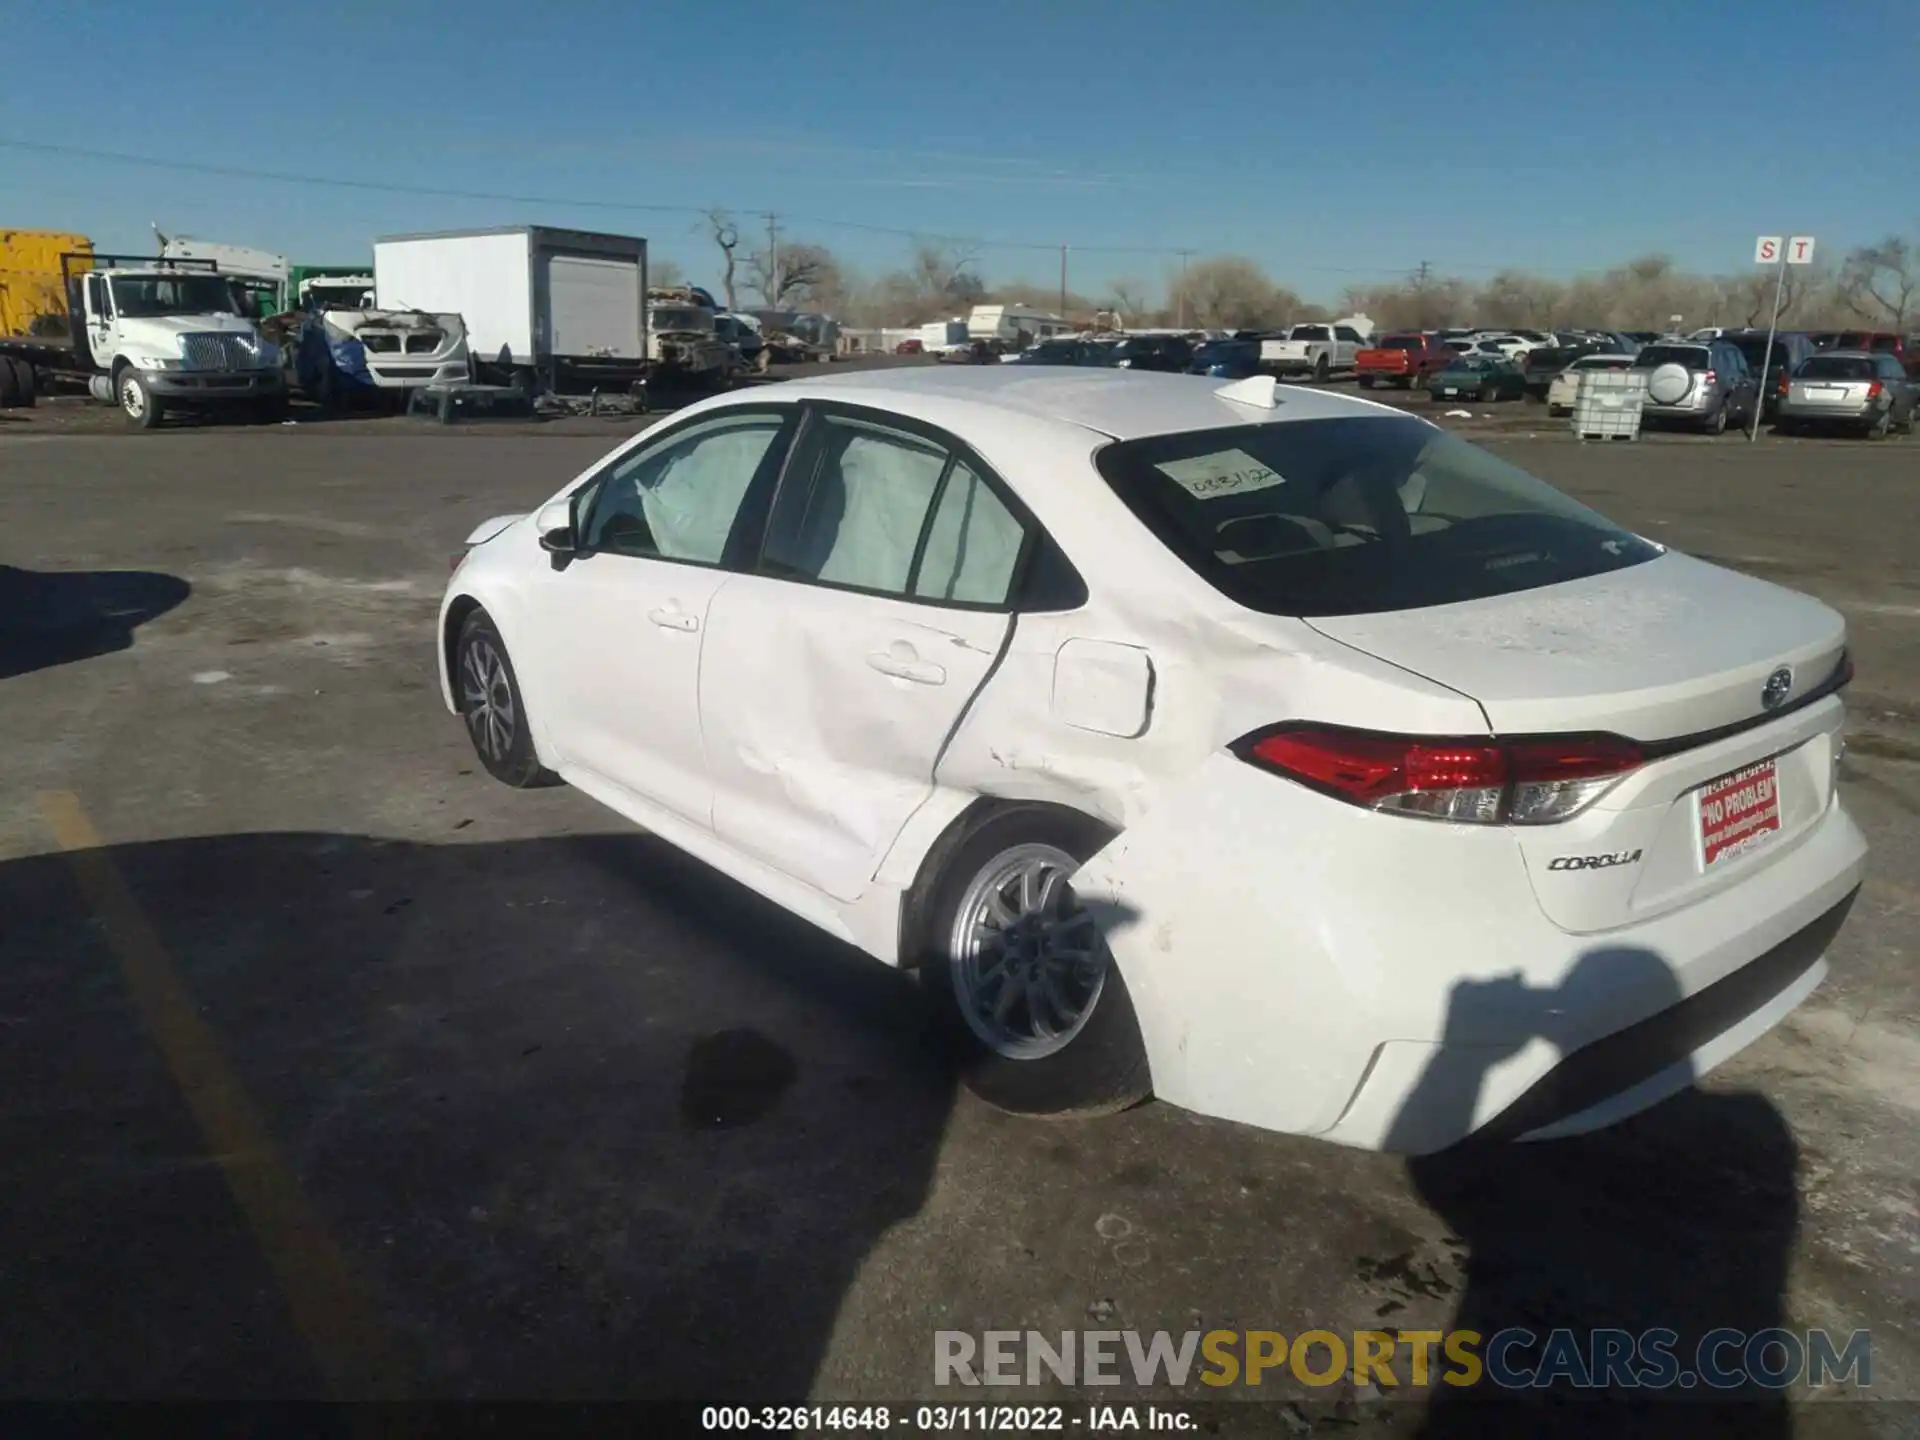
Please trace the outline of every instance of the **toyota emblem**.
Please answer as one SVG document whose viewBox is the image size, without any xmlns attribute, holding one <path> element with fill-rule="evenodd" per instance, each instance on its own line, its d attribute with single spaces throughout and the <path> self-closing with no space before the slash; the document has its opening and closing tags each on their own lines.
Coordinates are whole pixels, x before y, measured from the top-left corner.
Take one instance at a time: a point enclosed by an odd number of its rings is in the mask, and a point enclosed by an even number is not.
<svg viewBox="0 0 1920 1440">
<path fill-rule="evenodd" d="M 1770 711 L 1779 708 L 1791 693 L 1793 685 L 1793 670 L 1786 665 L 1777 668 L 1769 675 L 1764 684 L 1761 697 L 1763 708 Z"/>
</svg>

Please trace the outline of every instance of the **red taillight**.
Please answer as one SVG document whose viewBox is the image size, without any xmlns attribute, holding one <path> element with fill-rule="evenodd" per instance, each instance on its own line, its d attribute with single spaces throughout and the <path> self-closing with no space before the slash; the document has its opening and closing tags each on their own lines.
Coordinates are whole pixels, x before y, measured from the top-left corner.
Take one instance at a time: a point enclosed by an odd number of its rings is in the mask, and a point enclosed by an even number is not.
<svg viewBox="0 0 1920 1440">
<path fill-rule="evenodd" d="M 1711 369 L 1708 369 L 1701 373 L 1701 384 L 1706 387 L 1712 387 L 1717 381 L 1717 372 Z"/>
<path fill-rule="evenodd" d="M 1882 382 L 1875 380 L 1869 384 L 1866 394 L 1866 398 L 1871 399 L 1878 398 L 1883 392 L 1883 387 Z"/>
<path fill-rule="evenodd" d="M 1790 376 L 1783 370 L 1777 375 L 1777 390 L 1780 395 L 1788 395 L 1790 388 Z"/>
<path fill-rule="evenodd" d="M 1543 824 L 1569 818 L 1643 761 L 1635 743 L 1612 735 L 1543 736 L 1509 739 L 1396 736 L 1332 728 L 1290 727 L 1250 738 L 1236 749 L 1250 762 L 1354 804 L 1396 813 L 1479 824 Z"/>
</svg>

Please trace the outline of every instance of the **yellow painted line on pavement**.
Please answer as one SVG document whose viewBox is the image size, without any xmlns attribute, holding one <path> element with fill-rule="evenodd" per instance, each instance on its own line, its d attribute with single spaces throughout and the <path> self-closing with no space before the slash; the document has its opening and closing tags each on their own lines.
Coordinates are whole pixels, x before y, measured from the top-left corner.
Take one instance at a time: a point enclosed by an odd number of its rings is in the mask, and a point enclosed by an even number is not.
<svg viewBox="0 0 1920 1440">
<path fill-rule="evenodd" d="M 259 1247 L 271 1267 L 295 1325 L 336 1399 L 401 1399 L 401 1367 L 350 1264 L 272 1140 L 265 1117 L 225 1057 L 222 1048 L 74 793 L 56 790 L 37 797 L 41 814 L 67 859 L 85 901 L 101 924 L 139 1011 Z"/>
</svg>

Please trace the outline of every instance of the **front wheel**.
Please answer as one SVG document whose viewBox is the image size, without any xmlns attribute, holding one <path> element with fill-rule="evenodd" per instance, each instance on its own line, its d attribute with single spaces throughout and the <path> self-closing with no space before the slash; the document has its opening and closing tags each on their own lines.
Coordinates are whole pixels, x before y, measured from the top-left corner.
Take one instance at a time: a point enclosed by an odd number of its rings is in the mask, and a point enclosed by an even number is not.
<svg viewBox="0 0 1920 1440">
<path fill-rule="evenodd" d="M 917 920 L 910 958 L 917 961 L 919 978 L 959 1057 L 962 1078 L 975 1095 L 1004 1110 L 1030 1116 L 1065 1117 L 1111 1113 L 1133 1105 L 1151 1093 L 1146 1054 L 1130 995 L 1093 915 L 1079 906 L 1070 887 L 1072 873 L 1111 838 L 1106 828 L 1084 815 L 1023 805 L 997 814 L 964 836 L 910 901 Z"/>
<path fill-rule="evenodd" d="M 141 372 L 129 365 L 120 374 L 115 393 L 121 409 L 129 422 L 141 429 L 157 428 L 163 417 L 163 406 L 152 394 Z"/>
<path fill-rule="evenodd" d="M 542 766 L 533 746 L 523 695 L 500 633 L 484 610 L 475 609 L 463 622 L 455 649 L 454 686 L 458 708 L 478 758 L 492 777 L 517 789 L 556 783 L 559 778 Z"/>
</svg>

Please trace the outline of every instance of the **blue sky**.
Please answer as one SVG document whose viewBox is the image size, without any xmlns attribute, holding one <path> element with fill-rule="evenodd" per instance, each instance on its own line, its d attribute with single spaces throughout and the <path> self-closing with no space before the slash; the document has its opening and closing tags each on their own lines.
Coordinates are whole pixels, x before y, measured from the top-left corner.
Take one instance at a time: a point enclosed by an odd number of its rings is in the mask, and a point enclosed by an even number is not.
<svg viewBox="0 0 1920 1440">
<path fill-rule="evenodd" d="M 530 221 L 642 235 L 701 279 L 715 269 L 698 208 L 777 212 L 786 236 L 822 242 L 866 274 L 898 266 L 910 241 L 888 230 L 979 236 L 985 277 L 1056 282 L 1059 243 L 1069 243 L 1073 288 L 1091 291 L 1117 275 L 1162 282 L 1180 249 L 1248 254 L 1310 298 L 1404 273 L 1421 261 L 1476 279 L 1509 264 L 1563 277 L 1657 249 L 1703 271 L 1743 268 L 1757 233 L 1814 233 L 1826 252 L 1920 227 L 1911 174 L 1911 99 L 1920 69 L 1920 7 L 1909 0 L 1635 0 L 1306 3 L 1302 0 L 972 0 L 936 6 L 905 0 L 653 0 L 627 5 L 476 0 L 249 9 L 193 0 L 168 8 L 99 0 L 15 6 L 7 19 L 0 139 L 316 178 L 298 184 L 0 146 L 0 225 L 78 231 L 105 248 L 150 249 L 149 225 L 329 264 L 365 258 L 374 234 Z M 315 184 L 345 178 L 396 191 Z"/>
</svg>

